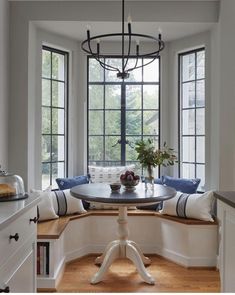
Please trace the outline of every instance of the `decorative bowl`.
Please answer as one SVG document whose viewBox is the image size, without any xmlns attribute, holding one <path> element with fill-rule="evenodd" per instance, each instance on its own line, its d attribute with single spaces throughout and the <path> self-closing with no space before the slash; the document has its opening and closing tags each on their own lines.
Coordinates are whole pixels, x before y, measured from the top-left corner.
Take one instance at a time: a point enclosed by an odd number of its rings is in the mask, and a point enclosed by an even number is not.
<svg viewBox="0 0 235 295">
<path fill-rule="evenodd" d="M 112 183 L 111 182 L 110 187 L 113 192 L 116 192 L 120 190 L 121 186 L 121 184 L 119 183 Z"/>
<path fill-rule="evenodd" d="M 133 191 L 137 188 L 134 187 L 137 186 L 139 183 L 139 179 L 133 180 L 135 179 L 131 180 L 121 180 L 123 179 L 120 180 L 122 185 L 124 186 L 126 191 Z"/>
</svg>

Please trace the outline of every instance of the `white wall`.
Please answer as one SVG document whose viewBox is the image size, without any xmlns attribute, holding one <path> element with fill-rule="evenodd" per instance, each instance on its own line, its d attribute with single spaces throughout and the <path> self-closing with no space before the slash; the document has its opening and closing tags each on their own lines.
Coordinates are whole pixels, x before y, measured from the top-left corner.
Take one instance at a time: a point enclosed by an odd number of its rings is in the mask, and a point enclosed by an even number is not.
<svg viewBox="0 0 235 295">
<path fill-rule="evenodd" d="M 9 49 L 9 5 L 7 0 L 2 0 L 0 3 L 0 163 L 3 169 L 8 169 L 8 111 L 9 87 L 8 81 L 9 83 L 9 53 L 8 55 Z"/>
<path fill-rule="evenodd" d="M 220 190 L 235 190 L 235 57 L 234 59 L 235 53 L 235 0 L 221 0 L 220 23 L 219 21 L 220 31 L 220 67 L 217 69 L 220 73 L 220 102 L 219 106 L 220 110 L 220 124 L 219 128 L 220 134 L 220 155 L 219 159 L 220 165 Z"/>
</svg>

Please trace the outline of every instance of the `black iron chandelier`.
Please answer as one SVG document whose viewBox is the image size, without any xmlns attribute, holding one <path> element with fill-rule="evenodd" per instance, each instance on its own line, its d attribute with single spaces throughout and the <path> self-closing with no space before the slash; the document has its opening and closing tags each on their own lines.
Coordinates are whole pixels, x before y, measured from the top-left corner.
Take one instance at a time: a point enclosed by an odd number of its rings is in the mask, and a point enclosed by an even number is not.
<svg viewBox="0 0 235 295">
<path fill-rule="evenodd" d="M 129 77 L 129 73 L 134 70 L 145 66 L 153 62 L 157 58 L 158 58 L 160 53 L 165 47 L 164 43 L 162 40 L 161 33 L 158 34 L 158 38 L 153 36 L 143 34 L 133 33 L 131 27 L 131 20 L 130 15 L 127 20 L 128 24 L 128 32 L 125 32 L 124 25 L 125 9 L 124 0 L 122 0 L 122 33 L 117 33 L 98 35 L 91 37 L 90 33 L 90 29 L 87 29 L 87 39 L 82 42 L 81 46 L 82 50 L 90 55 L 97 60 L 102 67 L 107 70 L 117 72 L 117 77 L 123 79 L 123 80 Z M 113 37 L 121 39 L 121 54 L 117 55 L 121 57 L 121 66 L 119 67 L 105 63 L 103 58 L 105 55 L 101 53 L 101 47 L 100 42 L 104 41 Z M 142 51 L 139 41 L 140 39 L 144 41 L 150 41 L 154 42 L 154 47 L 155 49 L 151 52 Z M 140 66 L 138 62 L 140 58 L 148 58 L 148 60 L 143 61 Z M 135 59 L 134 65 L 127 62 L 131 59 Z M 137 42 L 135 45 L 133 49 L 133 42 Z M 125 49 L 125 43 L 127 44 Z"/>
</svg>

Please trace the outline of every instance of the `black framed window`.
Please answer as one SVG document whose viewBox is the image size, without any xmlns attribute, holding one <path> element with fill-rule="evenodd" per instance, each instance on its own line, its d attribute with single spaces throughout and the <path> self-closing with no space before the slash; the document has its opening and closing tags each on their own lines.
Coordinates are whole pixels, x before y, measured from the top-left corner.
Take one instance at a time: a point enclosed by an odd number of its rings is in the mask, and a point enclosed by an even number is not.
<svg viewBox="0 0 235 295">
<path fill-rule="evenodd" d="M 179 89 L 180 93 L 179 98 L 179 123 L 180 167 L 180 177 L 193 178 L 197 177 L 201 179 L 199 190 L 204 191 L 205 189 L 205 113 L 205 49 L 201 48 L 196 50 L 184 53 L 179 55 L 179 75 L 180 73 Z"/>
<path fill-rule="evenodd" d="M 160 115 L 159 111 L 160 99 L 160 83 L 159 79 L 160 65 L 160 61 L 158 58 L 152 63 L 145 67 L 133 71 L 128 79 L 123 81 L 116 77 L 116 73 L 108 70 L 104 70 L 95 59 L 88 57 L 88 165 L 111 166 L 135 163 L 142 174 L 142 169 L 137 161 L 137 156 L 134 149 L 134 145 L 137 140 L 148 138 L 153 138 L 156 145 L 159 148 L 160 140 Z M 115 57 L 105 57 L 107 63 L 114 64 L 120 64 L 122 59 Z M 130 62 L 134 63 L 134 59 L 130 59 Z M 145 61 L 140 58 L 139 63 Z"/>
<path fill-rule="evenodd" d="M 68 139 L 67 118 L 68 92 L 68 53 L 60 50 L 43 46 L 42 51 L 42 81 L 41 120 L 41 138 L 42 180 L 42 189 L 55 184 L 54 180 L 58 177 L 65 177 L 67 174 L 67 143 Z"/>
</svg>

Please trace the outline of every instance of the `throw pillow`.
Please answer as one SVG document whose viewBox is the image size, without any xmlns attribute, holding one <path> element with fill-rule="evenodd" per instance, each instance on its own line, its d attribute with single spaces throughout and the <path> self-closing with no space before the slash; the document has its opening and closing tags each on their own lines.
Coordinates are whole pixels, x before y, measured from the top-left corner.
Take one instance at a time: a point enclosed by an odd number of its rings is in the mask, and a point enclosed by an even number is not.
<svg viewBox="0 0 235 295">
<path fill-rule="evenodd" d="M 76 198 L 71 195 L 70 190 L 71 189 L 66 189 L 68 190 L 59 190 L 51 191 L 51 197 L 56 214 L 60 216 L 64 216 L 68 214 L 81 213 L 79 214 L 87 212 L 84 208 L 81 200 Z"/>
<path fill-rule="evenodd" d="M 46 190 L 47 191 L 31 190 L 31 193 L 40 196 L 41 198 L 40 202 L 37 207 L 38 215 L 38 220 L 41 221 L 55 219 L 59 218 L 55 211 L 53 205 L 52 200 L 50 196 L 50 191 Z"/>
<path fill-rule="evenodd" d="M 177 178 L 172 177 L 165 175 L 163 176 L 162 177 L 162 183 L 173 188 L 177 191 L 178 191 L 189 194 L 193 194 L 197 192 L 197 189 L 201 180 L 196 178 L 196 179 Z"/>
<path fill-rule="evenodd" d="M 75 186 L 83 184 L 89 183 L 89 179 L 87 175 L 80 175 L 82 176 L 77 176 L 69 178 L 57 178 L 56 181 L 60 190 L 64 190 L 69 189 Z"/>
<path fill-rule="evenodd" d="M 57 178 L 56 181 L 60 190 L 63 190 L 70 189 L 75 186 L 83 184 L 85 184 L 89 183 L 89 179 L 88 175 L 80 175 L 82 176 L 77 176 L 69 178 Z M 86 200 L 82 200 L 83 205 L 85 210 L 89 209 L 90 203 L 85 201 Z"/>
<path fill-rule="evenodd" d="M 120 175 L 126 171 L 129 170 L 134 171 L 135 167 L 134 163 L 133 165 L 123 166 L 101 167 L 102 166 L 89 166 L 89 171 L 92 183 L 113 183 L 120 182 Z"/>
<path fill-rule="evenodd" d="M 90 178 L 92 183 L 113 183 L 120 182 L 120 175 L 123 173 L 128 170 L 134 171 L 135 170 L 135 166 L 133 163 L 132 165 L 122 166 L 111 166 L 107 167 L 95 166 L 89 166 L 89 170 Z M 101 210 L 106 209 L 108 210 L 117 209 L 117 207 L 103 204 L 95 203 L 90 202 L 90 209 L 94 209 Z M 137 207 L 133 206 L 128 208 L 129 209 L 137 209 L 135 208 Z"/>
<path fill-rule="evenodd" d="M 186 218 L 192 218 L 207 221 L 214 221 L 211 215 L 212 206 L 213 198 L 213 192 L 209 191 L 202 194 L 186 194 L 181 192 L 177 192 L 176 196 L 168 200 L 163 202 L 163 207 L 160 211 L 161 214 L 164 214 Z"/>
<path fill-rule="evenodd" d="M 159 184 L 162 185 L 163 184 L 162 180 L 162 176 L 161 178 L 155 178 L 154 181 L 155 184 Z"/>
</svg>

